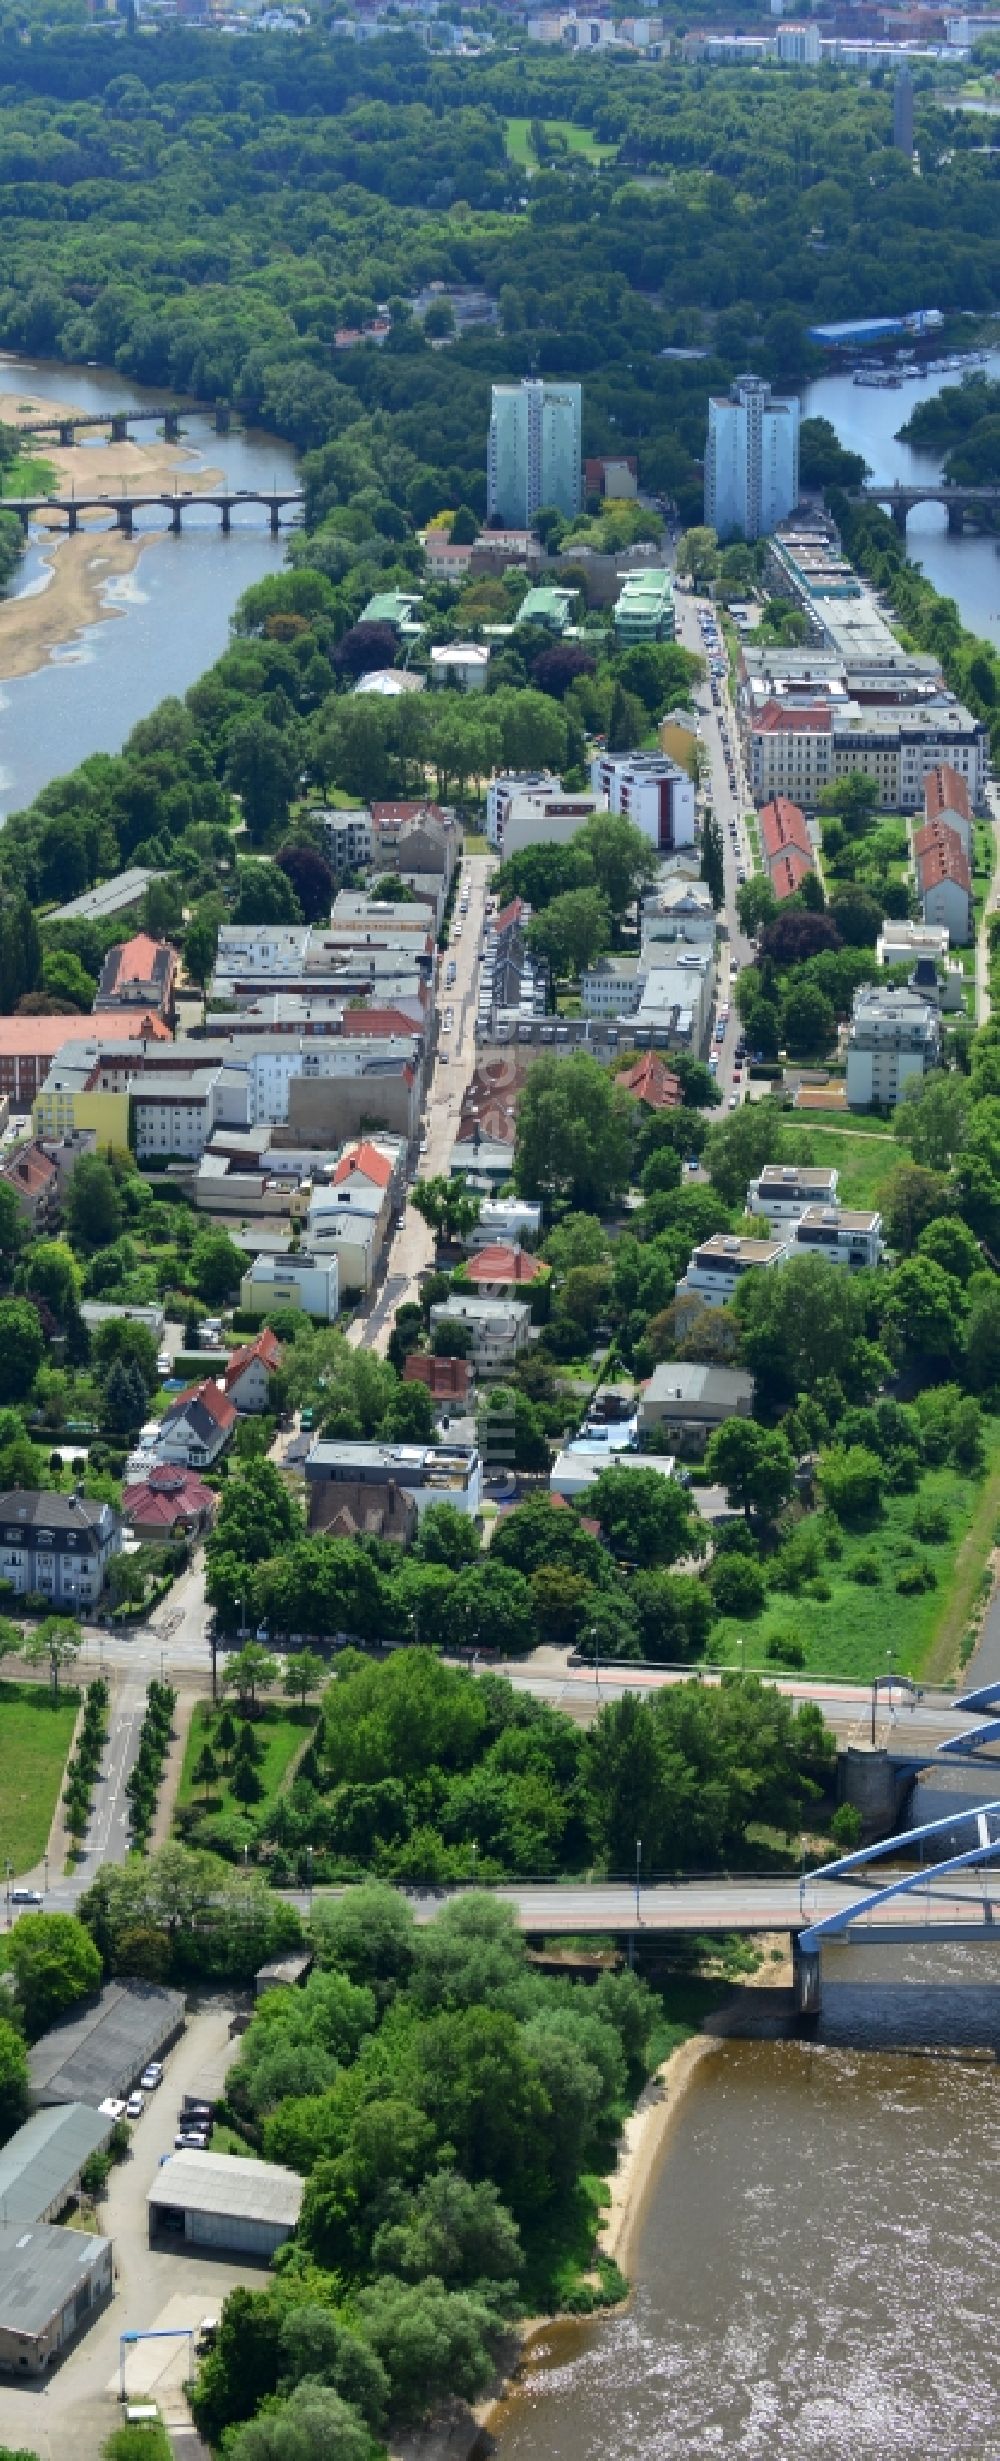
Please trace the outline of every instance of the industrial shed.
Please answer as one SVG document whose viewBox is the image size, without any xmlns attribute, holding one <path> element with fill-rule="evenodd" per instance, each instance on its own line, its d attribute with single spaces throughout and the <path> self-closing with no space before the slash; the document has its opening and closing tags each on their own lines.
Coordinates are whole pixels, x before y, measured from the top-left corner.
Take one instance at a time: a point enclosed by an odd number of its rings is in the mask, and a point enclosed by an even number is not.
<svg viewBox="0 0 1000 2461">
<path fill-rule="evenodd" d="M 148 2062 L 161 2057 L 183 2031 L 185 2020 L 184 1996 L 163 1986 L 141 1980 L 110 1983 L 84 2009 L 48 2031 L 34 2044 L 29 2055 L 30 2091 L 36 2106 L 83 2102 L 95 2109 L 107 2098 L 129 2093 Z"/>
<path fill-rule="evenodd" d="M 83 2104 L 69 2103 L 37 2111 L 0 2150 L 0 2224 L 17 2229 L 54 2220 L 78 2190 L 81 2172 L 90 2156 L 107 2147 L 113 2125 L 108 2117 Z"/>
<path fill-rule="evenodd" d="M 0 2369 L 17 2377 L 40 2376 L 67 2345 L 112 2290 L 112 2244 L 107 2238 L 42 2223 L 29 2230 L 13 2222 L 0 2225 Z"/>
<path fill-rule="evenodd" d="M 192 2245 L 230 2250 L 267 2260 L 292 2234 L 298 2219 L 304 2188 L 303 2179 L 291 2170 L 260 2161 L 207 2152 L 181 2151 L 162 2163 L 147 2197 L 149 2242 L 180 2238 Z"/>
</svg>

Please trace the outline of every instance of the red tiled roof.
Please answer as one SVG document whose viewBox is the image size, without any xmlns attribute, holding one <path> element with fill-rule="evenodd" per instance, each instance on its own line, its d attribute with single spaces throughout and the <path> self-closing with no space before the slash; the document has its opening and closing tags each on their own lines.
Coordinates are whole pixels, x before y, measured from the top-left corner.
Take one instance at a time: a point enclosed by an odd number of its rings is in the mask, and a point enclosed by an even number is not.
<svg viewBox="0 0 1000 2461">
<path fill-rule="evenodd" d="M 576 1516 L 583 1530 L 590 1536 L 599 1537 L 601 1525 L 597 1520 L 577 1514 Z M 568 1511 L 572 1509 L 568 1499 L 560 1493 L 550 1493 L 547 1499 L 551 1509 L 562 1511 Z"/>
<path fill-rule="evenodd" d="M 812 873 L 813 864 L 797 847 L 792 847 L 776 857 L 770 868 L 770 884 L 776 899 L 780 902 L 798 890 L 804 878 Z"/>
<path fill-rule="evenodd" d="M 831 712 L 828 706 L 822 704 L 800 705 L 770 700 L 754 716 L 752 723 L 753 731 L 770 733 L 787 732 L 830 732 L 832 723 Z"/>
<path fill-rule="evenodd" d="M 101 1047 L 143 1038 L 171 1039 L 168 1028 L 161 1021 L 146 1014 L 125 1013 L 114 1018 L 91 1015 L 0 1015 L 0 1057 L 33 1056 L 54 1058 L 66 1043 L 86 1041 Z"/>
<path fill-rule="evenodd" d="M 941 764 L 930 772 L 924 782 L 924 805 L 927 821 L 954 812 L 967 822 L 971 822 L 972 815 L 966 782 L 950 764 Z"/>
<path fill-rule="evenodd" d="M 971 891 L 971 876 L 960 833 L 939 818 L 925 824 L 914 834 L 914 851 L 919 881 L 923 891 L 945 879 L 952 879 L 967 891 Z"/>
<path fill-rule="evenodd" d="M 151 979 L 157 961 L 166 945 L 147 934 L 141 933 L 119 946 L 118 979 Z"/>
<path fill-rule="evenodd" d="M 382 825 L 414 821 L 428 817 L 438 822 L 444 822 L 447 816 L 440 804 L 426 799 L 422 801 L 406 801 L 376 802 L 371 805 L 371 822 L 376 831 Z"/>
<path fill-rule="evenodd" d="M 341 1030 L 348 1037 L 362 1035 L 396 1037 L 403 1035 L 412 1036 L 421 1030 L 416 1022 L 399 1010 L 388 1008 L 344 1008 Z"/>
<path fill-rule="evenodd" d="M 477 1284 L 526 1284 L 532 1282 L 547 1270 L 540 1260 L 519 1249 L 499 1243 L 484 1248 L 471 1258 L 467 1270 L 468 1279 Z"/>
<path fill-rule="evenodd" d="M 334 1184 L 341 1184 L 354 1173 L 358 1172 L 384 1190 L 390 1184 L 393 1173 L 392 1160 L 366 1139 L 350 1149 L 339 1160 L 333 1176 Z"/>
<path fill-rule="evenodd" d="M 472 1368 L 468 1359 L 411 1352 L 403 1364 L 403 1382 L 422 1384 L 435 1399 L 465 1400 L 469 1392 L 472 1379 Z"/>
<path fill-rule="evenodd" d="M 39 1149 L 37 1145 L 29 1145 L 3 1165 L 2 1176 L 12 1184 L 16 1182 L 27 1194 L 36 1194 L 49 1187 L 58 1175 L 54 1160 Z"/>
<path fill-rule="evenodd" d="M 787 797 L 777 796 L 763 806 L 759 815 L 763 848 L 769 865 L 776 856 L 793 847 L 798 848 L 812 865 L 812 849 L 807 826 L 801 809 Z"/>
<path fill-rule="evenodd" d="M 214 1513 L 218 1500 L 212 1489 L 206 1486 L 194 1473 L 179 1466 L 165 1464 L 152 1467 L 145 1478 L 122 1490 L 122 1519 L 147 1525 L 154 1524 L 168 1530 L 178 1518 L 199 1518 L 208 1513 Z"/>
<path fill-rule="evenodd" d="M 498 934 L 520 923 L 526 911 L 525 902 L 516 896 L 494 919 L 494 928 Z"/>
<path fill-rule="evenodd" d="M 211 1378 L 187 1388 L 178 1397 L 166 1415 L 168 1421 L 183 1414 L 189 1404 L 198 1402 L 219 1428 L 227 1431 L 235 1425 L 238 1414 L 232 1402 Z"/>
<path fill-rule="evenodd" d="M 651 1052 L 644 1055 L 626 1072 L 619 1077 L 618 1082 L 621 1087 L 654 1109 L 670 1109 L 681 1106 L 682 1088 L 679 1080 L 657 1054 Z"/>
<path fill-rule="evenodd" d="M 237 1382 L 248 1366 L 259 1360 L 272 1373 L 280 1367 L 284 1354 L 283 1347 L 269 1327 L 265 1327 L 255 1340 L 232 1353 L 227 1366 L 224 1379 L 227 1389 Z"/>
</svg>

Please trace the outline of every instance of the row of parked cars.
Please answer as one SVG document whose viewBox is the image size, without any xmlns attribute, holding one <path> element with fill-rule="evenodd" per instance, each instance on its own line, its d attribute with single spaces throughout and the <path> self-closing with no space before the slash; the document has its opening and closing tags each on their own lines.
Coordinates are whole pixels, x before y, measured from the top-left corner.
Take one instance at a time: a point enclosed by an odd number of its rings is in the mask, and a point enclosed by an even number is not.
<svg viewBox="0 0 1000 2461">
<path fill-rule="evenodd" d="M 153 2061 L 142 2071 L 138 2086 L 126 2097 L 108 2097 L 100 2106 L 101 2113 L 115 2120 L 123 2118 L 134 2121 L 141 2117 L 145 2108 L 146 2095 L 161 2084 L 164 2072 L 162 2063 Z"/>
</svg>

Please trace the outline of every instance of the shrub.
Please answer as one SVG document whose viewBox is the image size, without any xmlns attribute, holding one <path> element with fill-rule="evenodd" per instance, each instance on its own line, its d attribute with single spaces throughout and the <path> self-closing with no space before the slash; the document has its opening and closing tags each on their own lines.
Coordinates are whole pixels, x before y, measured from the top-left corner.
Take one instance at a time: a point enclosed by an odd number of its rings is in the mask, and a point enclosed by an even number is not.
<svg viewBox="0 0 1000 2461">
<path fill-rule="evenodd" d="M 912 1526 L 915 1536 L 926 1544 L 944 1544 L 951 1536 L 951 1523 L 949 1513 L 944 1505 L 929 1498 L 919 1501 L 914 1512 Z"/>
<path fill-rule="evenodd" d="M 873 1550 L 858 1555 L 849 1569 L 849 1577 L 860 1586 L 879 1586 L 881 1581 L 881 1567 L 878 1555 Z"/>
<path fill-rule="evenodd" d="M 771 1635 L 767 1643 L 766 1654 L 769 1661 L 792 1669 L 802 1668 L 805 1663 L 805 1651 L 801 1642 L 791 1633 L 778 1632 Z"/>
<path fill-rule="evenodd" d="M 915 1595 L 937 1587 L 937 1575 L 933 1566 L 924 1559 L 905 1566 L 896 1576 L 895 1587 L 898 1594 L 905 1595 Z"/>
<path fill-rule="evenodd" d="M 716 1563 L 712 1579 L 713 1596 L 720 1614 L 747 1617 L 754 1617 L 760 1613 L 765 1602 L 766 1586 L 763 1573 L 758 1563 L 742 1554 L 725 1556 Z"/>
</svg>

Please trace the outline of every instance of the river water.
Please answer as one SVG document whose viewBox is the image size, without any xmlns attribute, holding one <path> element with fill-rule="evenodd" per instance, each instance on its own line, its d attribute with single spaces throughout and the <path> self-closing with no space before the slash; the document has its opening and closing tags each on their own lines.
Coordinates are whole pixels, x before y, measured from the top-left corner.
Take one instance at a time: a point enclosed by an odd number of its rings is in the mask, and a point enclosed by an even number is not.
<svg viewBox="0 0 1000 2461">
<path fill-rule="evenodd" d="M 263 507 L 234 508 L 232 534 L 222 536 L 217 512 L 192 506 L 176 539 L 163 531 L 163 515 L 137 514 L 135 528 L 155 535 L 129 574 L 108 582 L 107 599 L 121 615 L 87 626 L 31 675 L 0 683 L 0 820 L 29 803 L 43 785 L 95 751 L 117 751 L 132 727 L 167 695 L 183 693 L 227 646 L 231 613 L 243 589 L 282 563 L 286 541 L 271 537 Z M 216 437 L 211 415 L 185 414 L 183 444 L 196 455 L 189 467 L 218 469 L 233 489 L 297 485 L 297 463 L 289 446 L 268 435 L 234 429 L 228 437 Z M 0 390 L 95 410 L 165 405 L 171 397 L 130 384 L 112 371 L 0 359 Z M 43 549 L 31 543 L 13 596 L 45 585 Z M 101 440 L 93 441 L 95 490 L 100 491 Z M 138 441 L 153 440 L 152 426 L 137 430 Z"/>
<path fill-rule="evenodd" d="M 855 386 L 850 376 L 830 376 L 808 387 L 803 396 L 803 415 L 828 418 L 845 447 L 863 453 L 875 479 L 903 481 L 938 480 L 941 460 L 936 453 L 919 452 L 897 440 L 895 431 L 904 424 L 918 402 L 962 381 L 960 372 L 954 372 L 918 381 L 906 379 L 898 390 Z M 949 536 L 944 507 L 930 504 L 917 507 L 909 517 L 907 532 L 908 551 L 938 590 L 955 599 L 966 626 L 1000 646 L 1000 562 L 996 537 Z M 990 353 L 981 373 L 1000 378 L 1000 353 Z"/>
</svg>

